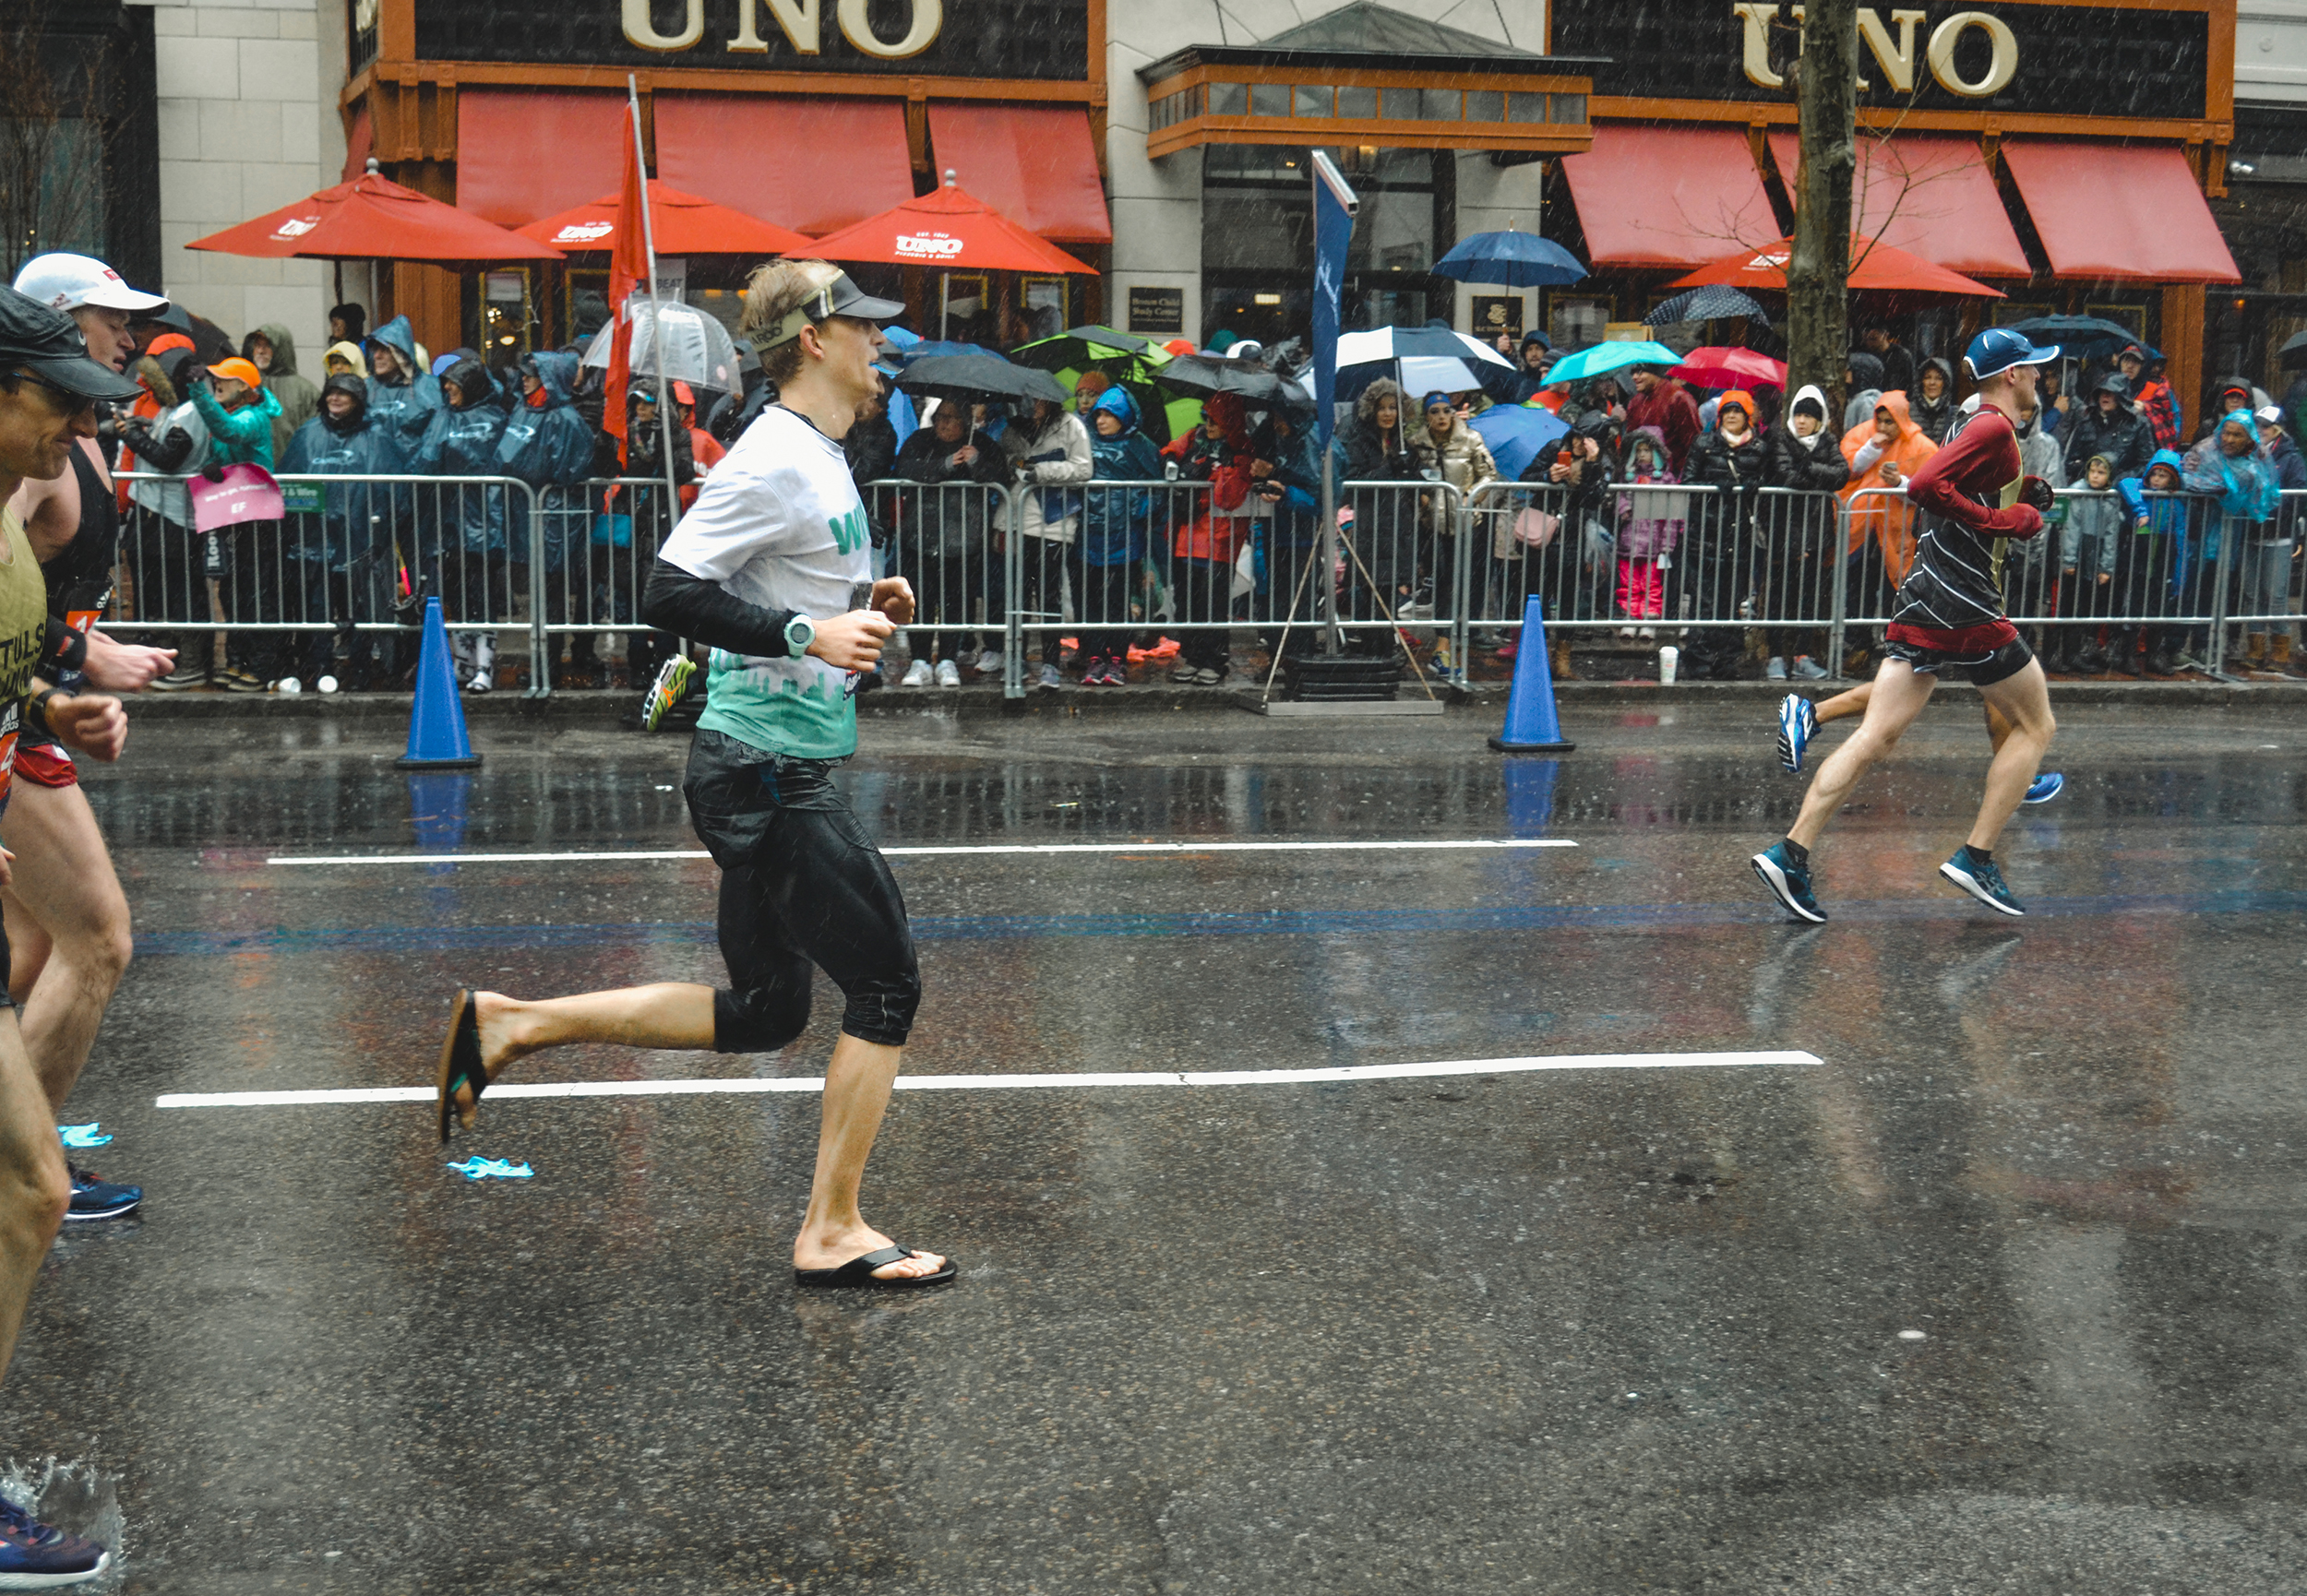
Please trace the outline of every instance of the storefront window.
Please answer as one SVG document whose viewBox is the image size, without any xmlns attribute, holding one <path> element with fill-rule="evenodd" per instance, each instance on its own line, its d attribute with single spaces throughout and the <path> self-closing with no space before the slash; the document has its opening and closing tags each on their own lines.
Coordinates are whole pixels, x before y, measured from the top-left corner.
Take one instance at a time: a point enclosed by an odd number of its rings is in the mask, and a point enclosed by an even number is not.
<svg viewBox="0 0 2307 1596">
<path fill-rule="evenodd" d="M 1294 89 L 1295 115 L 1301 117 L 1328 118 L 1333 115 L 1333 92 L 1330 89 L 1300 86 Z"/>
<path fill-rule="evenodd" d="M 1214 82 L 1209 85 L 1209 114 L 1219 116 L 1240 116 L 1248 113 L 1248 86 L 1240 83 Z"/>
<path fill-rule="evenodd" d="M 1208 326 L 1199 330 L 1204 336 L 1219 326 L 1264 339 L 1303 335 L 1308 267 L 1312 254 L 1309 151 L 1297 147 L 1213 145 L 1204 149 L 1202 258 Z M 1346 326 L 1422 325 L 1435 314 L 1447 314 L 1450 285 L 1429 277 L 1431 263 L 1449 244 L 1440 233 L 1444 162 L 1454 174 L 1453 151 L 1357 149 L 1333 151 L 1362 200 L 1348 262 L 1343 316 Z"/>
<path fill-rule="evenodd" d="M 1273 84 L 1255 84 L 1249 86 L 1249 114 L 1261 117 L 1288 117 L 1291 113 L 1291 90 L 1288 85 Z"/>
<path fill-rule="evenodd" d="M 1465 119 L 1474 122 L 1496 123 L 1505 121 L 1505 93 L 1494 90 L 1472 90 L 1465 94 Z"/>
<path fill-rule="evenodd" d="M 1342 87 L 1338 92 L 1338 114 L 1341 118 L 1369 120 L 1377 118 L 1379 112 L 1379 91 L 1373 87 Z"/>
<path fill-rule="evenodd" d="M 1548 119 L 1548 96 L 1544 94 L 1514 92 L 1508 95 L 1508 121 L 1519 123 L 1545 123 Z"/>
<path fill-rule="evenodd" d="M 1555 94 L 1548 97 L 1550 103 L 1550 119 L 1556 123 L 1583 124 L 1587 120 L 1586 96 L 1583 94 Z"/>
</svg>

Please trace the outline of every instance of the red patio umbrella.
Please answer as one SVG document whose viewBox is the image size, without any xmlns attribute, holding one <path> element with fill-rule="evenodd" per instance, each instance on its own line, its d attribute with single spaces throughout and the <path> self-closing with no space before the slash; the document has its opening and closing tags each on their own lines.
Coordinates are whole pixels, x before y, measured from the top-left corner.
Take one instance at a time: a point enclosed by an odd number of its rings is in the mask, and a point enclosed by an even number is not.
<svg viewBox="0 0 2307 1596">
<path fill-rule="evenodd" d="M 656 248 L 661 256 L 681 256 L 715 255 L 815 256 L 816 242 L 803 234 L 653 181 L 647 183 Z M 519 233 L 565 254 L 612 250 L 620 194 L 614 191 L 593 201 L 516 229 Z"/>
<path fill-rule="evenodd" d="M 321 191 L 291 205 L 189 244 L 185 247 L 259 258 L 364 259 L 448 262 L 559 261 L 559 252 L 387 179 L 373 171 L 353 181 Z"/>
<path fill-rule="evenodd" d="M 1750 383 L 1785 388 L 1788 368 L 1785 363 L 1748 349 L 1711 345 L 1694 350 L 1668 374 L 1707 388 L 1728 388 Z"/>
<path fill-rule="evenodd" d="M 1853 264 L 1847 285 L 1852 292 L 1901 292 L 1971 297 L 2006 297 L 1998 290 L 1892 246 L 1854 234 L 1851 251 Z M 1743 251 L 1703 266 L 1669 285 L 1678 288 L 1721 284 L 1747 290 L 1786 291 L 1786 268 L 1792 251 L 1792 239 L 1784 239 L 1757 250 Z"/>
<path fill-rule="evenodd" d="M 925 266 L 944 270 L 999 270 L 1094 275 L 1095 270 L 966 194 L 950 181 L 942 187 L 814 242 L 810 253 L 828 260 Z"/>
</svg>

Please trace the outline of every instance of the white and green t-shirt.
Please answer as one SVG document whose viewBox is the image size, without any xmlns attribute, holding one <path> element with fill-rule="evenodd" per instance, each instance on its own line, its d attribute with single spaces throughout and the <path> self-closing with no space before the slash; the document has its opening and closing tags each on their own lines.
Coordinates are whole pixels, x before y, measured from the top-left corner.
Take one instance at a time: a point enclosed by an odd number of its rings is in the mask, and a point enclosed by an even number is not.
<svg viewBox="0 0 2307 1596">
<path fill-rule="evenodd" d="M 852 610 L 858 583 L 871 583 L 871 557 L 866 514 L 841 447 L 794 411 L 771 404 L 747 430 L 711 473 L 659 552 L 667 562 L 766 610 L 798 612 L 819 620 Z M 808 758 L 841 758 L 855 752 L 856 733 L 851 674 L 813 656 L 764 658 L 714 649 L 711 655 L 707 705 L 699 725 L 771 752 Z"/>
</svg>

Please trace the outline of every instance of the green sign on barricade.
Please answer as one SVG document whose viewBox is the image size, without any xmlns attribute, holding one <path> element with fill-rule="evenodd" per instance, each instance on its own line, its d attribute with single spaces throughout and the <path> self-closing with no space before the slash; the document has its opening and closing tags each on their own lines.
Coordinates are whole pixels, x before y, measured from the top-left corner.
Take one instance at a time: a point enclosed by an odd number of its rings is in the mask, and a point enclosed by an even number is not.
<svg viewBox="0 0 2307 1596">
<path fill-rule="evenodd" d="M 325 482 L 283 482 L 280 484 L 284 511 L 289 514 L 305 513 L 325 513 Z"/>
</svg>

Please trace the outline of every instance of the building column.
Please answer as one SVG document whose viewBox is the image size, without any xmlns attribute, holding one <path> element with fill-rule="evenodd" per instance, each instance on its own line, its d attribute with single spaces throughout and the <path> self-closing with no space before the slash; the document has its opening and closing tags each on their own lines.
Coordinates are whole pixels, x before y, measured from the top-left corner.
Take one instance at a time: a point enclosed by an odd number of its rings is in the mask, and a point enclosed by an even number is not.
<svg viewBox="0 0 2307 1596">
<path fill-rule="evenodd" d="M 2205 399 L 2203 363 L 2207 294 L 2201 284 L 2173 284 L 2162 288 L 2161 324 L 2162 349 L 2168 363 L 2167 379 L 2184 407 L 2187 417 L 2201 419 Z"/>
</svg>

